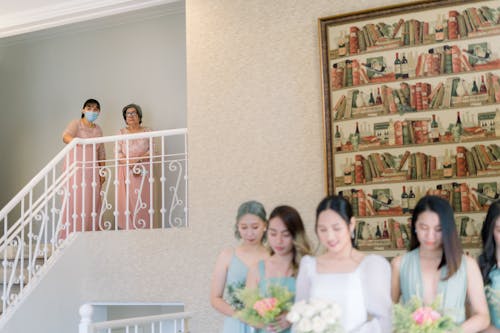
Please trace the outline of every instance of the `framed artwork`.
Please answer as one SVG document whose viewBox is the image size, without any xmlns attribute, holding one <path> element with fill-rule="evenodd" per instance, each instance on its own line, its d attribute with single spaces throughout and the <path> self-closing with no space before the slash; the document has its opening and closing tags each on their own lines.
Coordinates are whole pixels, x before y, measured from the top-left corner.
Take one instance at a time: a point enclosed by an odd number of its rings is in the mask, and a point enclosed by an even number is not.
<svg viewBox="0 0 500 333">
<path fill-rule="evenodd" d="M 456 106 L 481 106 L 492 102 L 487 95 L 471 95 L 466 90 L 476 89 L 480 91 L 481 80 L 486 80 L 490 70 L 500 69 L 500 62 L 491 36 L 500 35 L 498 8 L 500 4 L 496 1 L 458 0 L 424 0 L 354 12 L 319 19 L 325 157 L 326 189 L 327 194 L 335 194 L 335 177 L 342 177 L 341 173 L 334 170 L 346 160 L 335 156 L 339 146 L 345 151 L 357 151 L 359 144 L 368 142 L 373 146 L 380 144 L 398 144 L 387 140 L 388 130 L 382 135 L 380 126 L 375 131 L 366 118 L 378 119 L 381 115 L 415 113 L 423 109 L 441 109 Z M 395 90 L 401 82 L 410 89 L 412 79 L 444 76 L 441 81 L 419 82 L 418 88 L 423 94 L 422 100 L 415 101 L 404 88 Z M 440 124 L 441 134 L 438 130 L 425 132 L 425 140 L 432 135 L 439 135 L 440 142 L 454 142 L 461 133 L 444 124 Z M 450 85 L 450 92 L 434 90 L 435 84 Z M 478 75 L 472 78 L 461 78 L 462 73 L 476 71 Z M 359 119 L 359 131 L 351 124 L 344 122 L 351 119 Z M 426 122 L 430 123 L 430 116 L 426 115 Z M 446 78 L 445 74 L 458 74 Z M 335 142 L 335 134 L 341 144 Z M 336 122 L 340 133 L 336 133 Z M 401 146 L 412 142 L 404 141 Z"/>
<path fill-rule="evenodd" d="M 499 197 L 500 155 L 500 0 L 422 0 L 322 18 L 318 20 L 322 86 L 326 187 L 327 195 L 342 195 L 351 203 L 354 215 L 359 222 L 355 240 L 359 248 L 368 251 L 383 251 L 382 255 L 392 256 L 407 248 L 408 230 L 407 220 L 419 199 L 428 194 L 438 195 L 449 201 L 454 211 L 464 245 L 478 247 L 477 229 L 489 202 Z"/>
</svg>

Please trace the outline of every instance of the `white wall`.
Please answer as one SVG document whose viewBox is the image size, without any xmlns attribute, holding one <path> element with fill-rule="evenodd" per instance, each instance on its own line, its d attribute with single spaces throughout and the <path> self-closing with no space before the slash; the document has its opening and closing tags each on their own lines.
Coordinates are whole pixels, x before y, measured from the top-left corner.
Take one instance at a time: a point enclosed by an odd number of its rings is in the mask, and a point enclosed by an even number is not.
<svg viewBox="0 0 500 333">
<path fill-rule="evenodd" d="M 79 315 L 79 307 L 85 303 L 99 303 L 110 302 L 117 303 L 144 302 L 148 303 L 165 302 L 188 304 L 186 311 L 204 312 L 207 298 L 202 293 L 202 287 L 208 283 L 206 277 L 197 270 L 203 257 L 203 248 L 197 246 L 191 230 L 185 229 L 157 230 L 83 233 L 79 234 L 52 266 L 29 295 L 15 310 L 6 323 L 1 322 L 0 333 L 20 333 L 29 332 L 46 333 L 65 332 L 69 333 L 78 331 Z M 190 281 L 193 285 L 187 285 L 185 281 Z M 195 330 L 202 333 L 211 331 Z"/>
<path fill-rule="evenodd" d="M 185 16 L 183 3 L 175 3 L 132 14 L 122 15 L 86 23 L 73 25 L 6 39 L 0 41 L 0 99 L 2 103 L 0 127 L 0 153 L 2 157 L 0 177 L 0 207 L 4 206 L 63 146 L 61 133 L 71 119 L 79 118 L 83 102 L 90 97 L 97 98 L 102 104 L 102 113 L 98 121 L 106 135 L 114 135 L 124 124 L 120 109 L 125 105 L 134 101 L 143 107 L 143 124 L 158 129 L 186 127 L 186 85 Z"/>
<path fill-rule="evenodd" d="M 213 265 L 218 251 L 232 242 L 232 227 L 238 205 L 245 200 L 253 199 L 261 200 L 269 211 L 278 204 L 287 203 L 296 207 L 301 213 L 311 233 L 314 222 L 314 209 L 325 193 L 321 94 L 317 18 L 400 2 L 395 0 L 348 1 L 344 0 L 251 0 L 186 0 L 187 24 L 188 119 L 190 168 L 190 223 L 200 246 L 206 247 L 207 259 Z M 217 332 L 223 317 L 208 308 L 197 318 L 203 325 L 196 326 L 195 332 Z M 208 284 L 200 298 L 208 297 Z M 210 275 L 210 271 L 200 270 L 200 274 Z"/>
<path fill-rule="evenodd" d="M 140 249 L 138 257 L 126 250 L 130 244 L 114 238 L 117 233 L 98 233 L 96 242 L 100 260 L 89 271 L 80 292 L 93 300 L 133 301 L 136 296 L 148 301 L 183 301 L 187 310 L 197 312 L 190 328 L 194 332 L 218 332 L 223 318 L 209 306 L 208 299 L 211 271 L 218 251 L 234 242 L 232 228 L 238 205 L 248 199 L 262 200 L 268 210 L 279 204 L 285 203 L 293 205 L 301 212 L 310 232 L 314 221 L 314 208 L 325 192 L 320 76 L 318 49 L 317 18 L 326 16 L 400 2 L 396 0 L 349 1 L 345 0 L 273 0 L 186 0 L 187 64 L 187 119 L 189 134 L 189 163 L 190 228 L 172 238 L 165 235 L 164 241 L 139 236 L 131 244 L 131 252 Z M 60 130 L 78 109 L 81 99 L 92 93 L 91 86 L 78 83 L 83 91 L 66 103 L 64 110 L 73 110 L 54 127 L 54 144 L 58 144 Z M 117 111 L 122 102 L 102 99 L 104 104 L 117 106 L 112 108 L 104 106 L 102 124 L 111 129 L 118 117 L 109 117 L 108 108 Z M 156 261 L 143 260 L 139 254 L 164 259 L 162 267 L 155 266 Z M 113 68 L 112 77 L 120 72 L 108 57 L 108 65 Z M 45 102 L 56 97 L 68 99 L 66 95 L 50 94 Z M 163 231 L 152 231 L 151 237 L 163 237 Z M 119 257 L 118 253 L 132 254 L 133 258 Z M 3 61 L 0 65 L 3 91 Z M 5 152 L 7 143 L 0 141 Z M 50 65 L 50 56 L 45 59 Z M 130 260 L 138 262 L 131 265 Z"/>
</svg>

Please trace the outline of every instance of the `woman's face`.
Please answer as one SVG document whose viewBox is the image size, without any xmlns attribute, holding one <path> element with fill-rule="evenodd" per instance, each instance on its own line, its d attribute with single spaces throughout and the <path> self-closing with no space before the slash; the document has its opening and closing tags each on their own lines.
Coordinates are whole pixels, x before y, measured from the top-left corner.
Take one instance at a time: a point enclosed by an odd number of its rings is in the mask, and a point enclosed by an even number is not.
<svg viewBox="0 0 500 333">
<path fill-rule="evenodd" d="M 238 224 L 238 230 L 241 237 L 244 243 L 251 244 L 256 244 L 261 243 L 264 234 L 266 229 L 266 225 L 264 221 L 257 216 L 252 214 L 245 214 L 239 219 Z"/>
<path fill-rule="evenodd" d="M 275 217 L 269 220 L 269 224 L 267 238 L 270 246 L 274 252 L 279 255 L 285 255 L 291 253 L 293 248 L 293 238 L 291 234 L 280 217 Z"/>
<path fill-rule="evenodd" d="M 351 232 L 353 232 L 355 223 L 354 222 L 354 218 L 349 225 L 346 222 L 338 213 L 330 209 L 328 209 L 320 213 L 318 217 L 317 227 L 316 231 L 320 242 L 329 252 L 336 253 L 343 251 L 344 249 L 352 247 L 351 238 Z"/>
<path fill-rule="evenodd" d="M 440 222 L 439 217 L 436 212 L 428 211 L 424 211 L 418 215 L 417 219 L 415 223 L 415 228 L 418 240 L 419 240 L 421 248 L 429 250 L 436 250 L 442 248 L 442 231 Z"/>
<path fill-rule="evenodd" d="M 497 248 L 497 250 L 499 246 L 500 248 L 500 216 L 496 218 L 495 226 L 493 232 L 495 243 Z"/>
<path fill-rule="evenodd" d="M 100 110 L 97 104 L 93 103 L 87 105 L 82 109 L 82 113 L 91 112 L 95 112 L 100 113 Z"/>
<path fill-rule="evenodd" d="M 139 116 L 137 110 L 133 107 L 129 108 L 128 108 L 125 113 L 127 126 L 128 125 L 139 125 Z"/>
</svg>

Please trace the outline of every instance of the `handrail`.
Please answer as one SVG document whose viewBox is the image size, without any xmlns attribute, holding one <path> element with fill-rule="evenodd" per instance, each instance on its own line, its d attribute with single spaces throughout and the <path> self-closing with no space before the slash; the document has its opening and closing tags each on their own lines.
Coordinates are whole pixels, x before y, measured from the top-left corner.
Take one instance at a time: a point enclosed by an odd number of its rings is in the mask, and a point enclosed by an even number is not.
<svg viewBox="0 0 500 333">
<path fill-rule="evenodd" d="M 179 313 L 167 314 L 138 317 L 107 321 L 103 322 L 93 323 L 89 324 L 89 328 L 96 329 L 110 329 L 133 325 L 137 325 L 160 321 L 169 320 L 187 319 L 192 318 L 194 312 L 181 312 Z"/>
<path fill-rule="evenodd" d="M 187 203 L 188 199 L 188 173 L 187 129 L 183 128 L 94 138 L 76 138 L 67 145 L 0 210 L 0 260 L 4 269 L 0 283 L 0 302 L 3 314 L 7 314 L 11 307 L 19 301 L 26 284 L 31 283 L 40 270 L 64 244 L 64 240 L 73 232 L 119 230 L 134 230 L 160 228 L 184 227 L 188 225 Z M 105 145 L 114 151 L 105 159 L 97 160 L 97 145 Z M 96 185 L 100 177 L 105 177 L 102 186 Z M 142 151 L 140 160 L 134 155 Z"/>
<path fill-rule="evenodd" d="M 104 143 L 122 139 L 137 139 L 151 136 L 151 133 L 162 135 L 173 135 L 186 134 L 187 130 L 185 127 L 180 129 L 175 129 L 129 134 L 108 136 L 96 138 L 75 138 L 60 151 L 38 174 L 29 181 L 27 185 L 22 188 L 0 211 L 0 220 L 4 219 L 8 212 L 12 210 L 22 198 L 26 196 L 32 188 L 48 174 L 67 154 L 73 147 L 80 143 Z"/>
</svg>

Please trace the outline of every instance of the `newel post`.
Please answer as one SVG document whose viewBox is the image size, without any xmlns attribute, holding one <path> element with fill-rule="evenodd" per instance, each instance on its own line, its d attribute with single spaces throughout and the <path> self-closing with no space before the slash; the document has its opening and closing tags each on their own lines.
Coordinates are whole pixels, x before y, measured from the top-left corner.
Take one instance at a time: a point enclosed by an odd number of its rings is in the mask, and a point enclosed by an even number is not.
<svg viewBox="0 0 500 333">
<path fill-rule="evenodd" d="M 92 305 L 90 304 L 84 304 L 79 308 L 79 313 L 81 318 L 79 326 L 79 333 L 91 333 L 91 330 L 90 325 L 92 322 L 92 317 L 94 310 Z"/>
</svg>

